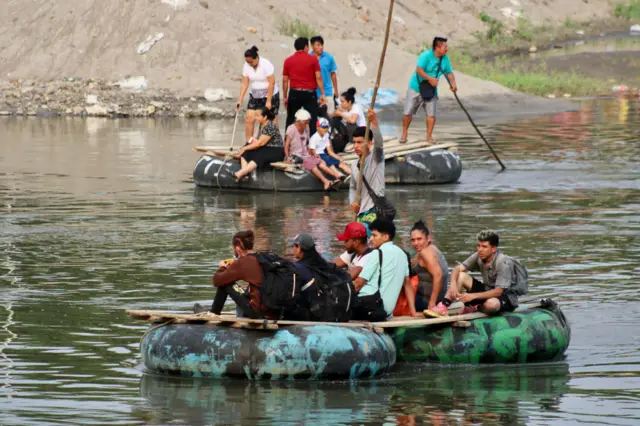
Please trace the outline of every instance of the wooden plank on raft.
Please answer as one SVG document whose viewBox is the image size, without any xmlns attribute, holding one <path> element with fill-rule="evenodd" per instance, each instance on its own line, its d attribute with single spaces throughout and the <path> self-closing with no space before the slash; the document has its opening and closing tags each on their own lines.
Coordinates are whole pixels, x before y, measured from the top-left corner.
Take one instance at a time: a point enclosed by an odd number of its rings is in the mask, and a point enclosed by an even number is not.
<svg viewBox="0 0 640 426">
<path fill-rule="evenodd" d="M 452 148 L 458 145 L 454 143 L 441 144 L 435 145 L 425 145 L 422 143 L 411 146 L 403 146 L 392 149 L 384 149 L 385 156 L 385 160 L 395 158 L 401 155 L 407 155 L 411 153 L 419 152 L 424 151 L 431 151 L 441 149 L 447 149 Z M 349 162 L 354 160 L 358 158 L 355 154 L 350 154 L 343 157 L 343 161 Z"/>
</svg>

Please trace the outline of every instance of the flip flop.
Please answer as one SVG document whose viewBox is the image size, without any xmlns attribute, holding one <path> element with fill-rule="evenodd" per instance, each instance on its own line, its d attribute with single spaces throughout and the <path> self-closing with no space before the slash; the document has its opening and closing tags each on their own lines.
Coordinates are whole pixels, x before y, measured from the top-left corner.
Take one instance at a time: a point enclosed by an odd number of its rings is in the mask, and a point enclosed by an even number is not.
<svg viewBox="0 0 640 426">
<path fill-rule="evenodd" d="M 399 139 L 399 143 L 402 144 L 407 143 L 408 139 L 404 138 L 406 139 Z"/>
</svg>

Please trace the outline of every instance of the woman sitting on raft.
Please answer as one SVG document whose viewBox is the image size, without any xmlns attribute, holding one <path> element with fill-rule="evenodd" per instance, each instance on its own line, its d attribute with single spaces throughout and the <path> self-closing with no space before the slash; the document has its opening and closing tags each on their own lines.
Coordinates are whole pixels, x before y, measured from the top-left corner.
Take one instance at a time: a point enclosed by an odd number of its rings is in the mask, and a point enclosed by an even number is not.
<svg viewBox="0 0 640 426">
<path fill-rule="evenodd" d="M 336 153 L 344 152 L 345 145 L 352 142 L 354 130 L 358 127 L 366 127 L 366 119 L 362 109 L 355 101 L 356 88 L 350 87 L 347 91 L 342 93 L 340 97 L 340 108 L 333 113 L 332 127 L 343 137 L 339 138 L 333 138 L 336 142 L 333 147 Z"/>
<path fill-rule="evenodd" d="M 411 243 L 416 252 L 416 254 L 412 261 L 412 271 L 418 278 L 418 285 L 416 294 L 415 305 L 416 311 L 420 312 L 426 310 L 425 315 L 433 317 L 448 316 L 448 309 L 442 302 L 444 299 L 448 286 L 449 275 L 447 263 L 445 257 L 432 241 L 431 236 L 428 229 L 423 221 L 419 220 L 414 225 L 411 230 L 410 237 Z"/>
<path fill-rule="evenodd" d="M 312 155 L 309 151 L 308 147 L 309 135 L 309 123 L 311 116 L 309 112 L 302 108 L 295 113 L 295 123 L 291 125 L 287 128 L 284 152 L 288 160 L 297 163 L 301 162 L 303 168 L 311 173 L 322 182 L 326 191 L 330 190 L 335 186 L 342 182 L 345 176 L 339 172 L 335 168 L 330 169 L 318 155 Z M 335 179 L 331 182 L 324 176 L 322 172 L 331 176 Z"/>
<path fill-rule="evenodd" d="M 241 162 L 241 169 L 235 173 L 236 180 L 239 181 L 254 170 L 270 167 L 270 163 L 282 161 L 284 158 L 284 146 L 281 134 L 278 128 L 274 123 L 275 116 L 273 112 L 264 106 L 258 113 L 257 119 L 262 128 L 259 138 L 257 140 L 252 138 L 249 143 L 241 148 L 239 154 Z"/>
<path fill-rule="evenodd" d="M 329 130 L 330 126 L 327 119 L 322 117 L 317 120 L 316 127 L 317 131 L 311 138 L 309 142 L 309 150 L 312 156 L 318 155 L 332 171 L 338 173 L 337 166 L 347 175 L 351 175 L 351 170 L 349 165 L 342 161 L 341 157 L 334 152 L 332 143 L 329 137 Z"/>
<path fill-rule="evenodd" d="M 235 260 L 224 260 L 220 262 L 219 267 L 213 277 L 213 282 L 216 288 L 216 292 L 211 309 L 214 314 L 220 315 L 229 295 L 236 304 L 238 309 L 238 316 L 253 318 L 262 318 L 270 314 L 262 305 L 260 298 L 260 288 L 263 278 L 262 269 L 253 249 L 254 245 L 254 232 L 250 230 L 236 233 L 232 239 L 232 244 Z M 197 302 L 194 306 L 194 313 L 208 312 L 208 310 Z M 249 284 L 248 289 L 244 290 L 236 281 L 244 281 Z"/>
</svg>

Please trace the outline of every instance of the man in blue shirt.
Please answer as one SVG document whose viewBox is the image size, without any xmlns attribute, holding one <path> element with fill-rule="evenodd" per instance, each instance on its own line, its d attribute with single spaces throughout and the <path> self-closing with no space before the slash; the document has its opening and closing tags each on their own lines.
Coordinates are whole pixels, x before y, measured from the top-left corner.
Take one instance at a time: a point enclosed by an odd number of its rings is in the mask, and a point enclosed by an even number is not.
<svg viewBox="0 0 640 426">
<path fill-rule="evenodd" d="M 316 56 L 320 64 L 321 72 L 324 84 L 325 98 L 326 96 L 327 113 L 330 114 L 335 110 L 337 96 L 339 95 L 337 77 L 337 65 L 333 55 L 324 51 L 324 41 L 322 37 L 318 35 L 311 38 L 310 40 L 312 51 L 309 53 Z M 333 96 L 333 102 L 329 99 Z M 320 96 L 318 93 L 318 99 Z"/>
<path fill-rule="evenodd" d="M 451 65 L 449 59 L 446 55 L 448 49 L 447 38 L 435 37 L 432 45 L 432 49 L 424 52 L 418 57 L 416 69 L 409 82 L 404 108 L 403 129 L 399 143 L 406 143 L 408 135 L 408 130 L 413 117 L 422 106 L 425 110 L 427 118 L 426 122 L 427 126 L 427 143 L 433 143 L 432 133 L 436 120 L 436 103 L 438 99 L 438 84 L 440 76 L 446 74 L 451 84 L 451 91 L 456 92 L 457 88 Z M 420 82 L 426 81 L 434 88 L 435 96 L 427 101 L 420 95 Z"/>
</svg>

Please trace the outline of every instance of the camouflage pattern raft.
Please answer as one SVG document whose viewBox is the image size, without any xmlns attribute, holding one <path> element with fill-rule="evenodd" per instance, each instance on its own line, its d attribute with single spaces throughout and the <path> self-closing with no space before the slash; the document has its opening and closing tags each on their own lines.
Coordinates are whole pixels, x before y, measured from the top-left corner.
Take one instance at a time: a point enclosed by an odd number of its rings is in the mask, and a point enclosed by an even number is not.
<svg viewBox="0 0 640 426">
<path fill-rule="evenodd" d="M 394 344 L 388 335 L 364 328 L 345 327 L 330 325 L 291 326 L 274 330 L 255 330 L 205 324 L 171 324 L 151 329 L 144 337 L 141 344 L 141 353 L 145 366 L 150 371 L 183 376 L 216 378 L 237 377 L 250 379 L 337 378 L 364 378 L 376 376 L 389 370 L 395 363 L 396 357 Z"/>
<path fill-rule="evenodd" d="M 564 314 L 554 302 L 547 299 L 542 301 L 541 307 L 519 310 L 515 312 L 492 317 L 477 318 L 469 322 L 468 327 L 453 327 L 448 324 L 435 325 L 427 327 L 414 326 L 391 329 L 390 333 L 396 346 L 398 362 L 483 363 L 524 363 L 554 361 L 562 358 L 570 342 L 570 329 Z"/>
</svg>

